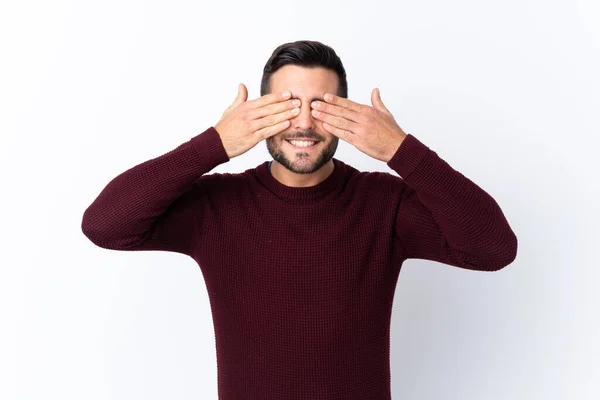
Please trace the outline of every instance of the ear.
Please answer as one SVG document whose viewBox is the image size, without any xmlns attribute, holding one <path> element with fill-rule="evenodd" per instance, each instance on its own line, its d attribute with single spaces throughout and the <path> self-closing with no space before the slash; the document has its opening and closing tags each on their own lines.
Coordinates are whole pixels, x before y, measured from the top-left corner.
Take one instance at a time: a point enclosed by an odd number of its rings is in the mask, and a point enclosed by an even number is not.
<svg viewBox="0 0 600 400">
<path fill-rule="evenodd" d="M 375 88 L 372 92 L 371 97 L 371 101 L 375 109 L 391 116 L 392 116 L 391 112 L 386 108 L 381 99 L 379 88 Z"/>
</svg>

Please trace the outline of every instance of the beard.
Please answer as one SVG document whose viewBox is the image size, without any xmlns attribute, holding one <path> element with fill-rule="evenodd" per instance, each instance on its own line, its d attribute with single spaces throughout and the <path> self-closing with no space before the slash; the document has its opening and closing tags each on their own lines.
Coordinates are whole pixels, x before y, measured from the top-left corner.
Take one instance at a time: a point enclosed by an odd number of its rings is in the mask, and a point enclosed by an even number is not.
<svg viewBox="0 0 600 400">
<path fill-rule="evenodd" d="M 271 156 L 278 162 L 291 172 L 299 174 L 310 174 L 316 172 L 324 165 L 329 162 L 334 155 L 340 139 L 334 135 L 330 143 L 323 140 L 315 131 L 311 130 L 304 133 L 294 135 L 293 133 L 283 136 L 281 133 L 266 139 L 267 148 Z M 285 141 L 285 138 L 293 139 L 295 137 L 303 137 L 318 140 L 317 149 L 304 151 L 300 148 L 293 148 L 291 144 Z"/>
</svg>

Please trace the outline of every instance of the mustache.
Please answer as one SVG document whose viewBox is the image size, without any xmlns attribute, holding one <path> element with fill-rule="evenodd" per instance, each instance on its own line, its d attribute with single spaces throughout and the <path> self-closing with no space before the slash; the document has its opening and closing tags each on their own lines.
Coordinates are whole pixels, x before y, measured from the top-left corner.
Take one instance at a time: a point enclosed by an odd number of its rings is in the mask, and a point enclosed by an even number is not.
<svg viewBox="0 0 600 400">
<path fill-rule="evenodd" d="M 303 138 L 310 139 L 317 141 L 322 141 L 323 139 L 313 130 L 309 130 L 311 131 L 293 133 L 289 136 L 285 137 L 284 140 L 291 140 Z"/>
</svg>

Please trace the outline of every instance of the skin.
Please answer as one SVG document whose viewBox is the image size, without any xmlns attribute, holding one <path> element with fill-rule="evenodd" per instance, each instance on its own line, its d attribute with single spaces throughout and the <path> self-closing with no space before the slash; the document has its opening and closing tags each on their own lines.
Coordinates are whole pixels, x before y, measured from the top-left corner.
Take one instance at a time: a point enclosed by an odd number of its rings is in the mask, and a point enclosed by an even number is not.
<svg viewBox="0 0 600 400">
<path fill-rule="evenodd" d="M 277 70 L 271 77 L 271 92 L 275 93 L 288 90 L 292 93 L 291 99 L 300 99 L 299 114 L 295 117 L 291 118 L 289 127 L 277 134 L 265 139 L 268 151 L 274 160 L 271 166 L 271 172 L 274 178 L 284 185 L 295 187 L 307 187 L 316 185 L 324 180 L 333 172 L 334 166 L 332 159 L 338 146 L 339 138 L 325 129 L 320 121 L 311 114 L 311 101 L 316 98 L 323 99 L 324 94 L 328 92 L 337 93 L 338 85 L 338 78 L 336 72 L 321 67 L 311 68 L 306 68 L 294 65 L 287 65 Z M 320 141 L 314 150 L 297 149 L 284 140 L 293 138 L 310 138 Z"/>
<path fill-rule="evenodd" d="M 389 110 L 384 106 L 378 87 L 371 92 L 371 101 L 373 106 L 363 105 L 336 95 L 339 81 L 336 72 L 321 67 L 307 68 L 294 65 L 286 65 L 271 75 L 271 89 L 273 93 L 288 90 L 292 93 L 292 98 L 301 100 L 299 115 L 290 119 L 290 126 L 281 132 L 266 139 L 267 148 L 274 160 L 271 167 L 272 176 L 286 186 L 301 187 L 313 186 L 325 180 L 334 169 L 332 158 L 335 153 L 340 138 L 351 144 L 364 153 L 374 158 L 387 163 L 398 150 L 407 135 L 397 123 Z M 296 149 L 284 139 L 302 138 L 321 140 L 313 150 Z"/>
<path fill-rule="evenodd" d="M 324 101 L 313 101 L 311 105 L 313 116 L 321 122 L 323 127 L 329 132 L 353 145 L 362 152 L 376 159 L 387 163 L 396 154 L 407 135 L 396 122 L 390 111 L 386 108 L 381 99 L 379 89 L 375 88 L 370 95 L 373 106 L 363 105 L 330 93 L 324 95 Z"/>
</svg>

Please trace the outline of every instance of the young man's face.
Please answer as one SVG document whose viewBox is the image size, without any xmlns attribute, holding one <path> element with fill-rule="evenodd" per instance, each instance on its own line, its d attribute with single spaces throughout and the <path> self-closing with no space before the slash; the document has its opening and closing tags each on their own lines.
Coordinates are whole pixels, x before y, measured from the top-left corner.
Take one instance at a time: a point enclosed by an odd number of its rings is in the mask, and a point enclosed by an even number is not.
<svg viewBox="0 0 600 400">
<path fill-rule="evenodd" d="M 306 68 L 294 65 L 285 65 L 271 75 L 271 93 L 289 90 L 292 94 L 291 99 L 297 98 L 301 101 L 300 112 L 296 117 L 290 119 L 291 124 L 288 129 L 266 139 L 267 148 L 272 157 L 290 171 L 299 174 L 309 174 L 318 170 L 332 158 L 337 148 L 339 138 L 331 134 L 324 129 L 321 122 L 313 117 L 311 111 L 311 102 L 315 99 L 323 100 L 324 93 L 337 94 L 338 84 L 338 76 L 334 71 L 320 67 Z M 297 147 L 286 140 L 300 138 L 318 141 L 315 145 L 308 148 Z"/>
</svg>

